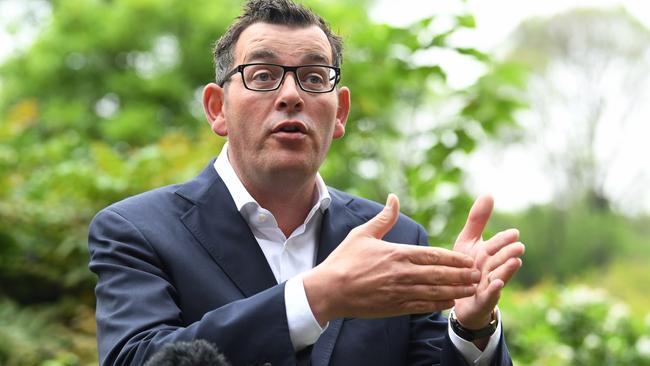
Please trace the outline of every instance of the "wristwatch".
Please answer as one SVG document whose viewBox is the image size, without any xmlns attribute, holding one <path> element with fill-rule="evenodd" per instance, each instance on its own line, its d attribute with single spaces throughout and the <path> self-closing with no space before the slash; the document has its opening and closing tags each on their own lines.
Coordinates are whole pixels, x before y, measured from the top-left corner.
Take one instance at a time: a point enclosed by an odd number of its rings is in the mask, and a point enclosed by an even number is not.
<svg viewBox="0 0 650 366">
<path fill-rule="evenodd" d="M 489 323 L 486 327 L 478 329 L 469 329 L 462 326 L 458 320 L 453 309 L 450 313 L 449 321 L 452 329 L 456 335 L 465 340 L 471 342 L 478 339 L 490 336 L 496 331 L 498 323 L 496 316 L 496 312 L 494 309 L 491 314 L 491 319 Z"/>
</svg>

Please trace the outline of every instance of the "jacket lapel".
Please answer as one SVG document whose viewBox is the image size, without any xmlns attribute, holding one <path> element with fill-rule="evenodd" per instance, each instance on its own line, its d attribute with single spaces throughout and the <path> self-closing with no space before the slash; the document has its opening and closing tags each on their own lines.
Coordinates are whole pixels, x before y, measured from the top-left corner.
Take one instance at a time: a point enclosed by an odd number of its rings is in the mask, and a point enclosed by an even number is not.
<svg viewBox="0 0 650 366">
<path fill-rule="evenodd" d="M 346 206 L 351 200 L 351 198 L 343 196 L 338 192 L 330 189 L 331 203 L 328 209 L 324 213 L 322 221 L 316 260 L 316 264 L 320 264 L 345 238 L 352 229 L 365 221 L 352 213 Z"/>
<path fill-rule="evenodd" d="M 245 297 L 249 297 L 273 286 L 277 283 L 263 253 L 249 227 L 237 209 L 232 198 L 225 185 L 214 169 L 212 161 L 198 177 L 180 187 L 175 193 L 193 203 L 192 207 L 180 218 L 182 222 L 241 291 Z"/>
<path fill-rule="evenodd" d="M 317 254 L 316 264 L 320 264 L 344 239 L 353 228 L 363 223 L 362 219 L 352 214 L 346 206 L 351 199 L 343 196 L 338 192 L 330 190 L 332 201 L 329 208 L 324 214 L 321 227 L 320 239 Z M 344 319 L 336 319 L 329 322 L 328 328 L 319 338 L 313 347 L 311 358 L 312 365 L 317 366 L 324 366 L 328 365 Z"/>
</svg>

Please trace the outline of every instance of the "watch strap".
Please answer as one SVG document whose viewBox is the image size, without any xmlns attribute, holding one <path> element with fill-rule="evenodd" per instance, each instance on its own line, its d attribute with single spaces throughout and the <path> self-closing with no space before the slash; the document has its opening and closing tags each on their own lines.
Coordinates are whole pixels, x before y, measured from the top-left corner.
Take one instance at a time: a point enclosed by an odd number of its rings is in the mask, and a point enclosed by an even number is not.
<svg viewBox="0 0 650 366">
<path fill-rule="evenodd" d="M 498 321 L 496 316 L 496 312 L 497 311 L 493 310 L 491 316 L 491 320 L 487 326 L 479 329 L 469 329 L 462 326 L 458 320 L 453 309 L 450 314 L 449 321 L 452 329 L 456 335 L 465 340 L 471 342 L 478 339 L 490 336 L 496 331 L 498 325 Z"/>
</svg>

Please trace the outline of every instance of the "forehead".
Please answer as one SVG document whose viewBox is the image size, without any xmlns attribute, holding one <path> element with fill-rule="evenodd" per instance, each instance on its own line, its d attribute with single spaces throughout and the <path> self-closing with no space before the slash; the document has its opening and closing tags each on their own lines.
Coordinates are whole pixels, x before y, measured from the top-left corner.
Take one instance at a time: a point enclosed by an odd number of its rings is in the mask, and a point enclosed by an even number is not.
<svg viewBox="0 0 650 366">
<path fill-rule="evenodd" d="M 285 64 L 316 63 L 332 64 L 332 50 L 326 35 L 318 26 L 314 25 L 303 27 L 293 27 L 264 23 L 254 23 L 245 29 L 241 34 L 237 42 L 235 49 L 236 64 L 255 62 L 269 62 Z"/>
</svg>

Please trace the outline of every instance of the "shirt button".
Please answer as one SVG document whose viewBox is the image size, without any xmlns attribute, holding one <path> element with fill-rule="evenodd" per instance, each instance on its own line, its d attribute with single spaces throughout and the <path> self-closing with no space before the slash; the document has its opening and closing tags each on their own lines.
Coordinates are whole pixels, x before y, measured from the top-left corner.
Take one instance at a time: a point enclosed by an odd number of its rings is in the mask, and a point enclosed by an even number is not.
<svg viewBox="0 0 650 366">
<path fill-rule="evenodd" d="M 267 219 L 267 215 L 265 214 L 259 214 L 258 217 L 258 221 L 262 223 L 266 221 Z"/>
</svg>

